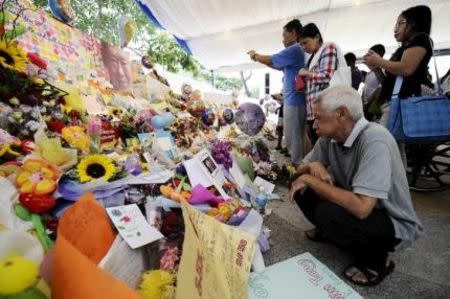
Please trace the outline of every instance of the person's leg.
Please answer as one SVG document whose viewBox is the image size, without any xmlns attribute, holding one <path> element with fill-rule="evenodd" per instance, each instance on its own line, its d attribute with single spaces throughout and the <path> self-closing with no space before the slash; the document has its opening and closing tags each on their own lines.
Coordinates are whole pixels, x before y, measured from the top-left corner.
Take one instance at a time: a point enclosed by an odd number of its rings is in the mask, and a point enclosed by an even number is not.
<svg viewBox="0 0 450 299">
<path fill-rule="evenodd" d="M 284 127 L 277 127 L 276 132 L 277 130 L 277 145 L 275 149 L 277 150 L 281 150 L 282 148 L 283 128 Z"/>
<path fill-rule="evenodd" d="M 344 250 L 356 258 L 358 262 L 375 267 L 383 264 L 387 256 L 387 252 L 393 249 L 395 238 L 395 233 L 393 225 L 385 210 L 374 209 L 368 217 L 362 220 L 355 217 L 343 208 L 326 200 L 316 206 L 314 217 L 317 226 L 322 232 L 325 237 Z"/>
<path fill-rule="evenodd" d="M 315 212 L 316 209 L 318 204 L 323 201 L 323 200 L 319 198 L 317 194 L 311 189 L 307 188 L 303 193 L 299 192 L 295 193 L 294 198 L 295 201 L 297 205 L 303 213 L 308 220 L 313 224 L 316 225 Z"/>
<path fill-rule="evenodd" d="M 287 153 L 290 153 L 291 151 L 291 130 L 289 120 L 290 122 L 289 115 L 290 106 L 284 105 L 283 106 L 283 134 L 285 138 L 286 147 Z"/>
<path fill-rule="evenodd" d="M 316 206 L 314 215 L 312 217 L 315 219 L 317 228 L 325 239 L 334 244 L 352 256 L 356 261 L 345 270 L 345 277 L 354 283 L 366 286 L 375 285 L 382 281 L 394 268 L 394 264 L 387 261 L 388 252 L 393 250 L 400 240 L 396 239 L 394 227 L 392 222 L 387 214 L 386 210 L 374 209 L 370 215 L 365 219 L 358 219 L 341 207 L 328 201 L 324 201 Z"/>
<path fill-rule="evenodd" d="M 382 115 L 379 121 L 379 124 L 387 128 L 388 126 L 389 115 L 390 109 L 390 102 L 389 102 L 381 105 Z"/>
<path fill-rule="evenodd" d="M 288 126 L 285 131 L 286 144 L 288 145 L 289 154 L 291 155 L 291 159 L 293 164 L 300 164 L 303 157 L 303 148 L 304 122 L 306 115 L 306 108 L 303 106 L 289 106 L 289 109 L 286 108 L 284 116 L 285 121 L 285 125 Z"/>
</svg>

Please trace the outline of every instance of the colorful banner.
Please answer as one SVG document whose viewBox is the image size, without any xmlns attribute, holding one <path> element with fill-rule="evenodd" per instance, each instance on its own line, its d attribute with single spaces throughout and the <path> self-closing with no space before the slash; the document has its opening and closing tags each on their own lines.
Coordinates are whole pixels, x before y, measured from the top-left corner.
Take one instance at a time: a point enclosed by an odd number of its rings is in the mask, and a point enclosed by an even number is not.
<svg viewBox="0 0 450 299">
<path fill-rule="evenodd" d="M 107 76 L 106 70 L 101 58 L 100 48 L 100 42 L 93 37 L 65 24 L 50 16 L 43 9 L 39 9 L 26 1 L 12 2 L 6 6 L 6 10 L 16 16 L 22 10 L 22 16 L 17 20 L 26 29 L 25 33 L 17 38 L 20 45 L 26 52 L 33 52 L 37 53 L 46 60 L 51 69 L 57 71 L 57 79 L 80 88 L 95 88 L 99 84 L 105 83 Z M 11 27 L 11 24 L 6 25 Z"/>
</svg>

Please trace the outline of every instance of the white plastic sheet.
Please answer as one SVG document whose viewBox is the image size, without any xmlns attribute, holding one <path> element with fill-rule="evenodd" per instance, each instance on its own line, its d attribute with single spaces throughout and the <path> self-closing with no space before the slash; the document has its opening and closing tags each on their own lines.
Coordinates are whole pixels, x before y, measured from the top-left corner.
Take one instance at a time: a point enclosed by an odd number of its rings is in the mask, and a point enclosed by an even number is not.
<svg viewBox="0 0 450 299">
<path fill-rule="evenodd" d="M 431 7 L 433 14 L 432 36 L 436 43 L 436 49 L 450 47 L 450 37 L 448 30 L 450 23 L 448 16 L 450 9 L 450 1 L 439 0 L 431 1 L 401 0 L 392 1 L 374 0 L 288 0 L 284 1 L 272 0 L 243 0 L 239 1 L 225 0 L 138 0 L 151 11 L 160 24 L 172 34 L 185 41 L 196 59 L 209 69 L 230 70 L 237 70 L 255 67 L 246 54 L 247 50 L 254 49 L 262 53 L 272 54 L 282 49 L 281 37 L 282 27 L 293 18 L 299 18 L 303 24 L 313 22 L 317 24 L 325 39 L 336 42 L 344 52 L 351 51 L 358 55 L 364 54 L 370 46 L 376 43 L 383 43 L 391 51 L 398 46 L 393 36 L 393 28 L 397 17 L 402 10 L 414 5 L 425 4 Z"/>
</svg>

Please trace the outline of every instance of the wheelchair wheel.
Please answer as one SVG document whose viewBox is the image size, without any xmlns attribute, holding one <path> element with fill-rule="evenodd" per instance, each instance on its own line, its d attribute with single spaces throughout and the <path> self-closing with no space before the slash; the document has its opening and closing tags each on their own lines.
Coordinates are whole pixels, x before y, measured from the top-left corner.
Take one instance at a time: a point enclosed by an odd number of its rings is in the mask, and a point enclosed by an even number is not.
<svg viewBox="0 0 450 299">
<path fill-rule="evenodd" d="M 408 163 L 407 173 L 409 185 L 411 190 L 420 192 L 441 191 L 450 188 L 450 142 L 445 143 L 419 144 L 406 144 L 406 152 Z"/>
</svg>

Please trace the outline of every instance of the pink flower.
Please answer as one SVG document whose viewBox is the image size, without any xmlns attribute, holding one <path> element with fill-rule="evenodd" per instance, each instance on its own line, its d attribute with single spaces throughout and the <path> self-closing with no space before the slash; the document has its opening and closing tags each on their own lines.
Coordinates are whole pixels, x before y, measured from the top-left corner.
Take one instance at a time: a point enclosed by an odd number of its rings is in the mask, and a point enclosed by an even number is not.
<svg viewBox="0 0 450 299">
<path fill-rule="evenodd" d="M 102 127 L 102 123 L 100 119 L 93 117 L 88 121 L 87 128 L 87 133 L 92 136 L 93 135 L 97 135 L 101 133 Z"/>
</svg>

